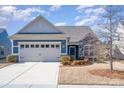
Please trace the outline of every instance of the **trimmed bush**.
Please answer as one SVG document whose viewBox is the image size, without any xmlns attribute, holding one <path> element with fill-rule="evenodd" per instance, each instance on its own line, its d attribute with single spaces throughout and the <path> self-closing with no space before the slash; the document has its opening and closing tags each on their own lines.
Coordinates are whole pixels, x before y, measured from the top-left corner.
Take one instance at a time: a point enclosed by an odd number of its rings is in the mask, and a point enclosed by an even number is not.
<svg viewBox="0 0 124 93">
<path fill-rule="evenodd" d="M 84 60 L 85 57 L 83 56 L 78 59 L 83 60 Z"/>
<path fill-rule="evenodd" d="M 60 58 L 60 62 L 64 65 L 70 65 L 71 63 L 71 57 L 69 56 L 61 56 Z"/>
<path fill-rule="evenodd" d="M 72 64 L 70 65 L 81 65 L 82 64 L 82 60 L 74 60 Z"/>
<path fill-rule="evenodd" d="M 17 62 L 17 56 L 13 55 L 9 55 L 8 57 L 7 55 L 7 62 L 15 62 L 13 63 Z"/>
<path fill-rule="evenodd" d="M 79 65 L 85 65 L 89 64 L 89 59 L 85 58 L 84 60 L 74 60 L 71 64 L 72 66 Z"/>
<path fill-rule="evenodd" d="M 82 64 L 87 65 L 85 64 L 89 64 L 89 59 L 88 58 L 84 58 L 84 61 L 83 59 Z"/>
</svg>

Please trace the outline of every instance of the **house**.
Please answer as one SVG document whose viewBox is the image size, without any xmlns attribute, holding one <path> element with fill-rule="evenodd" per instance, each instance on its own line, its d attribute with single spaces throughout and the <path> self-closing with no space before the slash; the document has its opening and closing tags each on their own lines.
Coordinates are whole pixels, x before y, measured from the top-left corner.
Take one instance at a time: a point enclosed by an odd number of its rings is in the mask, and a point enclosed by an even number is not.
<svg viewBox="0 0 124 93">
<path fill-rule="evenodd" d="M 6 29 L 2 28 L 0 28 L 0 58 L 4 58 L 7 57 L 10 53 L 11 55 L 11 42 L 8 37 L 8 35 Z"/>
<path fill-rule="evenodd" d="M 116 37 L 113 42 L 113 58 L 116 59 L 124 59 L 124 21 L 120 21 L 118 24 L 116 32 Z"/>
<path fill-rule="evenodd" d="M 54 61 L 58 61 L 60 56 L 63 55 L 68 55 L 72 56 L 76 59 L 81 58 L 79 57 L 85 56 L 92 57 L 93 55 L 92 45 L 90 43 L 94 40 L 94 37 L 96 40 L 96 37 L 92 30 L 87 26 L 55 26 L 52 24 L 47 20 L 41 16 L 38 16 L 15 34 L 10 37 L 12 41 L 12 55 L 16 55 L 18 58 L 19 62 L 23 62 L 38 61 L 50 61 L 50 62 Z M 87 42 L 91 42 L 89 43 Z"/>
</svg>

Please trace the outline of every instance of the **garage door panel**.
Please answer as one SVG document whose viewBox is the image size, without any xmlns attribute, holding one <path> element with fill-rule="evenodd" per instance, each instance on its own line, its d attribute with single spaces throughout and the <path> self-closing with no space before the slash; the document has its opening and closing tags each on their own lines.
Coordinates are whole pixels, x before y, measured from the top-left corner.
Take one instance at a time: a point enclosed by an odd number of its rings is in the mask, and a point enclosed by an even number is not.
<svg viewBox="0 0 124 93">
<path fill-rule="evenodd" d="M 58 61 L 59 60 L 60 52 L 58 49 L 45 49 L 46 52 L 42 54 L 43 58 L 43 61 L 52 61 L 50 60 L 54 61 Z"/>
<path fill-rule="evenodd" d="M 38 48 L 33 47 L 35 48 L 28 47 L 30 48 L 24 48 L 20 49 L 20 61 L 32 61 L 30 62 L 35 61 L 40 61 L 41 62 L 42 61 L 46 62 L 45 61 L 49 62 L 47 61 L 51 62 L 49 61 L 59 61 L 59 57 L 61 52 L 61 49 L 59 48 L 53 47 L 55 48 L 52 47 L 51 49 L 50 43 L 48 48 L 45 47 L 43 48 L 40 47 Z M 39 46 L 41 45 L 40 43 Z M 60 44 L 59 45 L 60 47 Z"/>
<path fill-rule="evenodd" d="M 20 61 L 39 61 L 39 57 L 40 58 L 37 51 L 39 50 L 37 49 L 32 49 L 28 48 L 30 49 L 26 48 L 24 50 L 23 48 L 20 52 L 20 57 L 23 57 L 21 58 L 22 60 Z"/>
</svg>

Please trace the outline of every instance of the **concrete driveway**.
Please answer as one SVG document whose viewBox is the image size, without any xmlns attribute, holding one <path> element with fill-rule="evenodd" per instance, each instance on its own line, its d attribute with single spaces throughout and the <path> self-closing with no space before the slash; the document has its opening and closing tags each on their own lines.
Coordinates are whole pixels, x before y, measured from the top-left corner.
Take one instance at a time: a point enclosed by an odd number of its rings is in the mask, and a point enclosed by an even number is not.
<svg viewBox="0 0 124 93">
<path fill-rule="evenodd" d="M 19 63 L 12 65 L 6 67 L 2 69 L 0 69 L 0 85 L 1 89 L 2 87 L 9 88 L 30 88 L 47 87 L 57 87 L 58 74 L 59 70 L 59 63 L 57 62 L 26 62 L 24 63 Z"/>
</svg>

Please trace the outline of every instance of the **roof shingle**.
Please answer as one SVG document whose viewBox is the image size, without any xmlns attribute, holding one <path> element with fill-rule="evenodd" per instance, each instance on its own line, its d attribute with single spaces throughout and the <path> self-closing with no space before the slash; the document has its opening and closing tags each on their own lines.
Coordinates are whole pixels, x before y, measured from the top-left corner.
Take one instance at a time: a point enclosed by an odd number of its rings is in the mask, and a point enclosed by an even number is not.
<svg viewBox="0 0 124 93">
<path fill-rule="evenodd" d="M 76 42 L 84 38 L 85 38 L 86 35 L 90 33 L 93 34 L 94 34 L 92 30 L 91 30 L 89 26 L 55 26 L 59 29 L 69 37 L 70 37 L 70 42 Z"/>
</svg>

